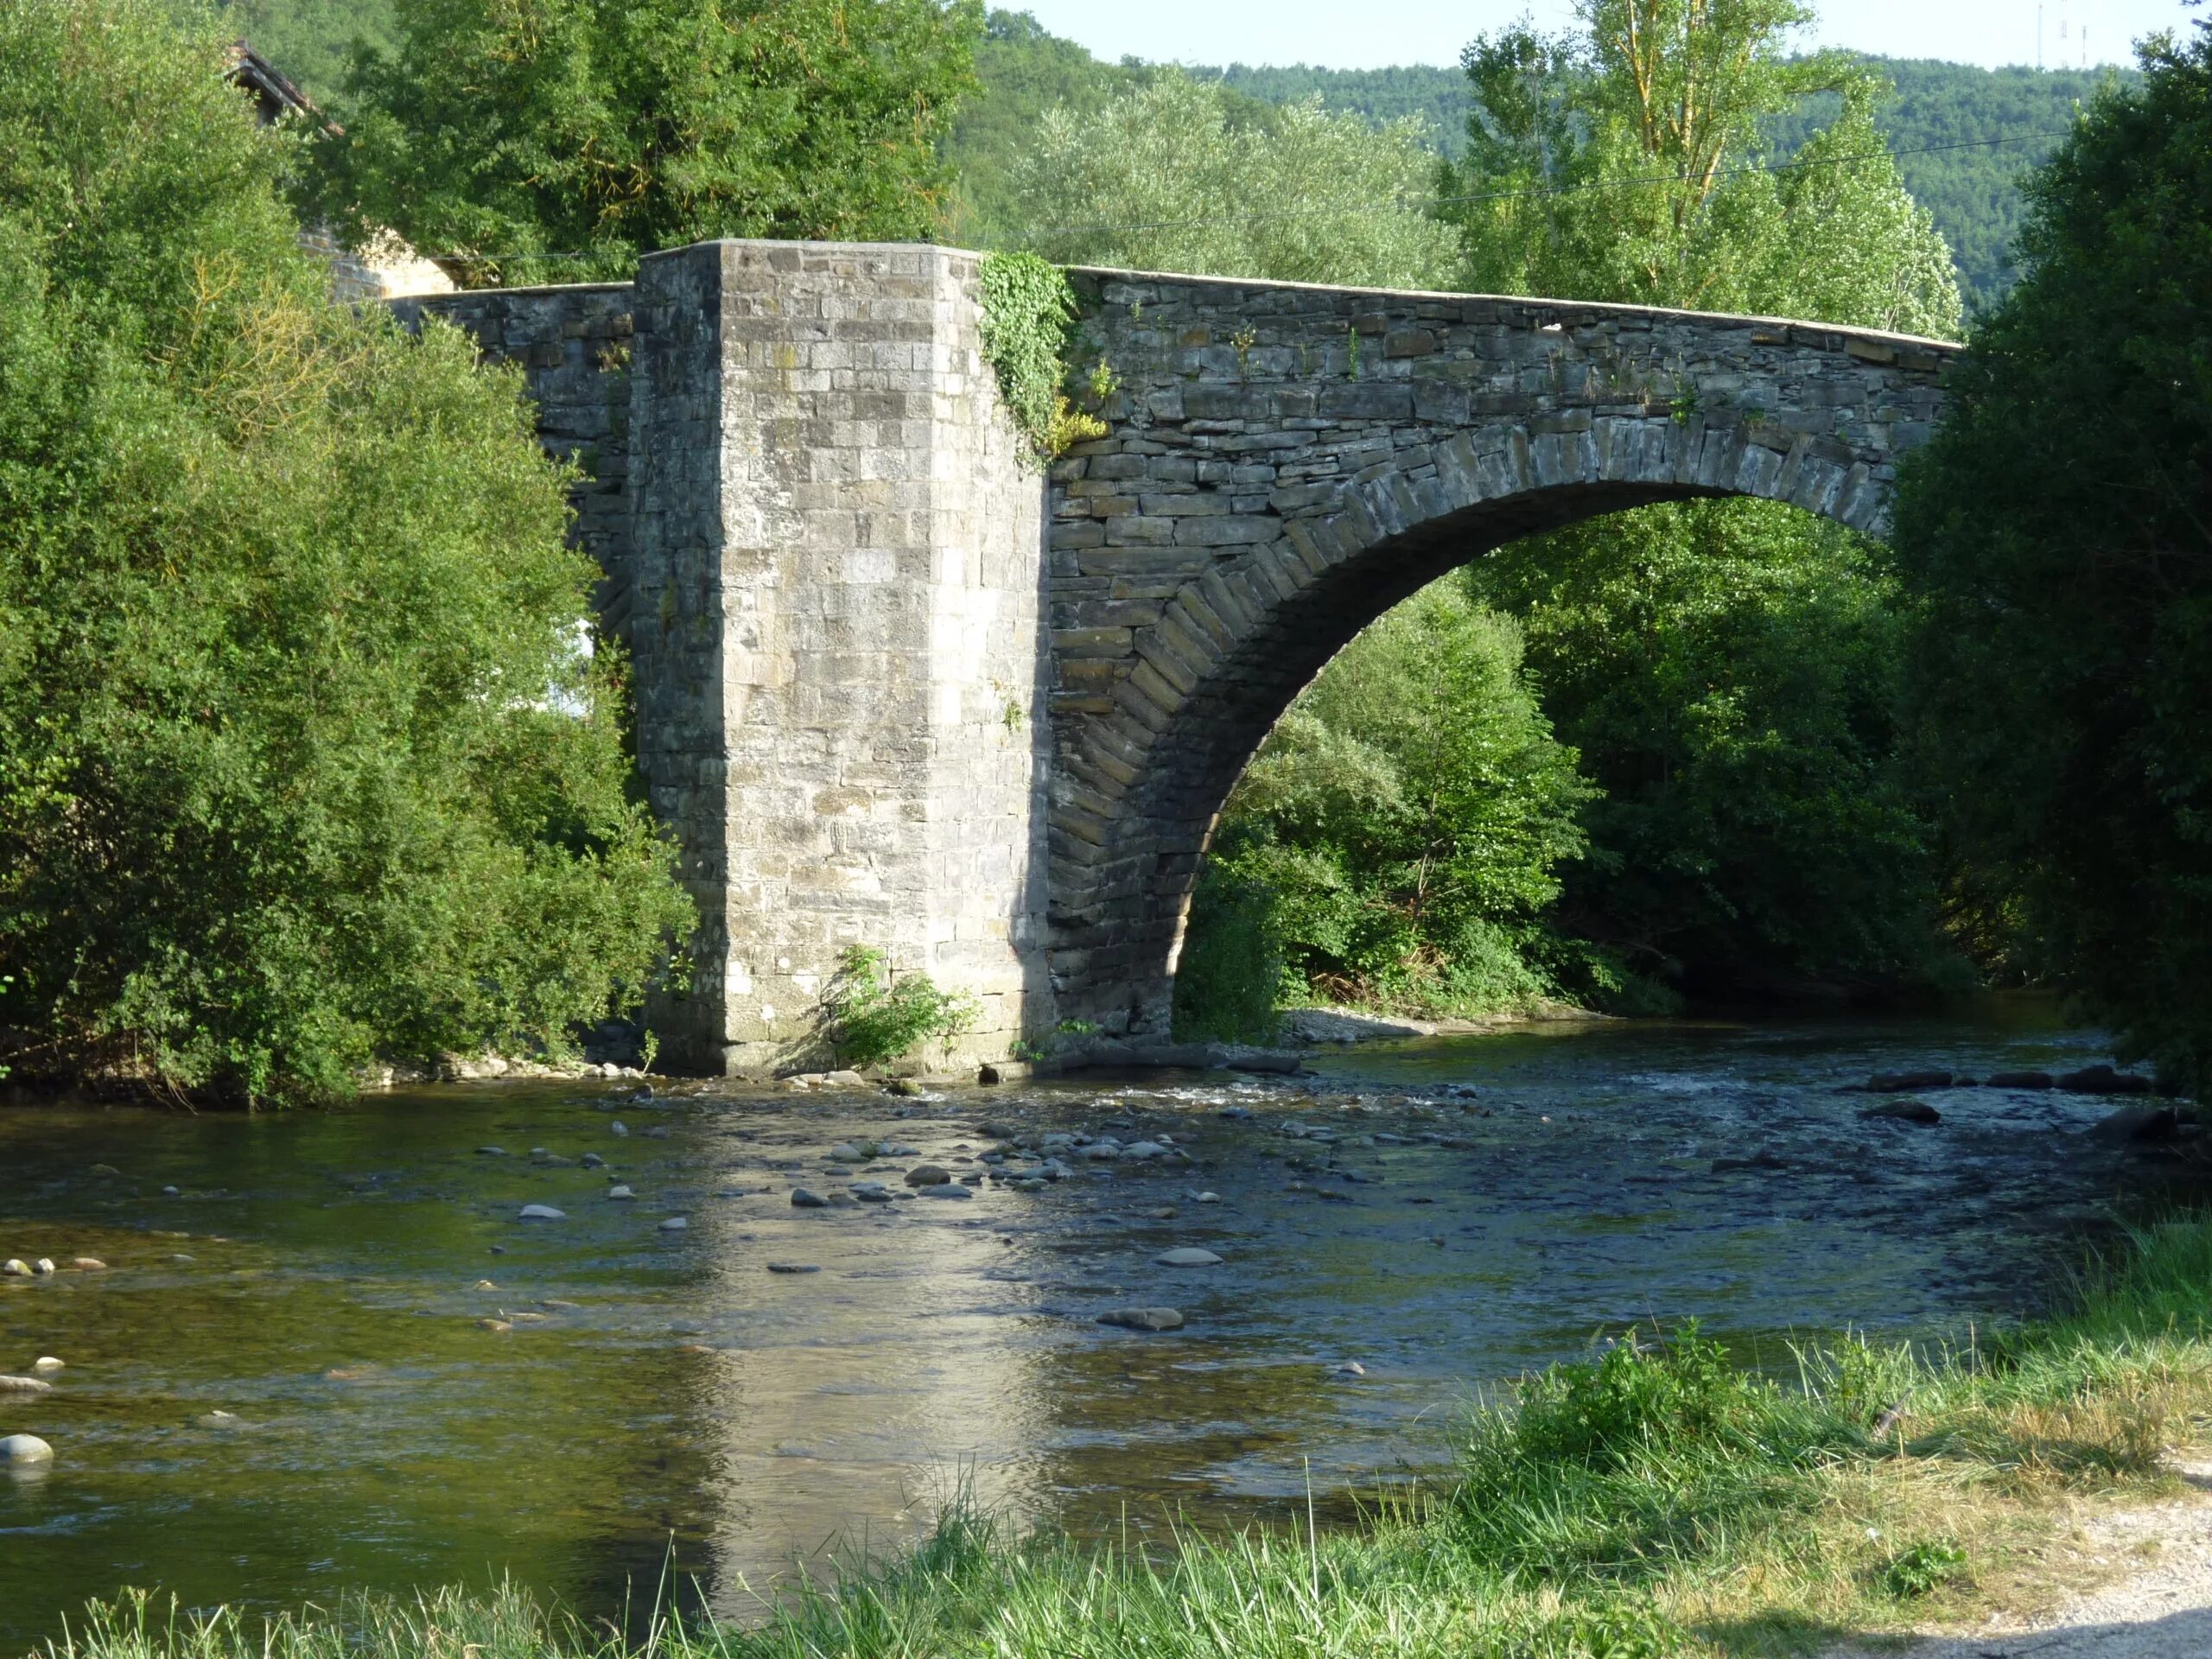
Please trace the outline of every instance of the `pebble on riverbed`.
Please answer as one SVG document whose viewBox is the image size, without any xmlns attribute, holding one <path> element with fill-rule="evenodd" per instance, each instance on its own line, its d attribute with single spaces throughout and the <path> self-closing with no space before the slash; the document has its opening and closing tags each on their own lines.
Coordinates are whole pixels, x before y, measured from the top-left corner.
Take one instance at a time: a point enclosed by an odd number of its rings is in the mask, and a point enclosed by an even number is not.
<svg viewBox="0 0 2212 1659">
<path fill-rule="evenodd" d="M 18 1258 L 11 1258 L 0 1264 L 0 1276 L 15 1277 L 31 1277 L 31 1269 L 28 1263 Z"/>
<path fill-rule="evenodd" d="M 1194 1247 L 1179 1247 L 1169 1250 L 1154 1258 L 1156 1264 L 1174 1267 L 1200 1267 L 1219 1264 L 1224 1258 L 1209 1250 Z"/>
<path fill-rule="evenodd" d="M 659 1230 L 664 1231 L 677 1231 L 688 1229 L 688 1218 L 682 1217 L 671 1217 L 659 1222 Z"/>
<path fill-rule="evenodd" d="M 51 1356 L 42 1356 L 35 1360 L 32 1369 L 35 1373 L 49 1373 L 65 1369 L 65 1362 Z"/>
<path fill-rule="evenodd" d="M 52 1383 L 35 1377 L 0 1375 L 0 1394 L 41 1395 L 53 1392 Z"/>
<path fill-rule="evenodd" d="M 1096 1323 L 1103 1325 L 1138 1331 L 1155 1332 L 1180 1329 L 1185 1323 L 1184 1315 L 1177 1309 L 1162 1306 L 1116 1309 L 1096 1316 Z"/>
<path fill-rule="evenodd" d="M 791 1190 L 791 1206 L 798 1208 L 828 1208 L 828 1200 L 821 1195 L 804 1187 L 796 1187 Z"/>
<path fill-rule="evenodd" d="M 518 1216 L 519 1220 L 566 1220 L 565 1212 L 550 1205 L 532 1204 L 523 1206 Z"/>
<path fill-rule="evenodd" d="M 941 1166 L 931 1164 L 924 1164 L 909 1170 L 904 1178 L 906 1185 L 918 1188 L 947 1184 L 952 1179 L 950 1173 Z"/>
<path fill-rule="evenodd" d="M 0 1437 L 0 1465 L 23 1466 L 52 1463 L 54 1454 L 52 1446 L 41 1439 L 27 1433 L 16 1433 Z"/>
</svg>

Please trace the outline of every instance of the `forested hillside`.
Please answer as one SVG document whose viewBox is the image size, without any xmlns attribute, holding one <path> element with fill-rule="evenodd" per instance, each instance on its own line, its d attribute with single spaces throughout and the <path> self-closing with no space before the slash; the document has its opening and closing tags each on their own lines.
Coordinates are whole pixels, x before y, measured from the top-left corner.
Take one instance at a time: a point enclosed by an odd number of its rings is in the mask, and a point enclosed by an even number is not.
<svg viewBox="0 0 2212 1659">
<path fill-rule="evenodd" d="M 2008 251 L 2020 224 L 2022 200 L 2015 182 L 2024 170 L 2045 159 L 2067 129 L 2077 105 L 2088 99 L 2103 78 L 2103 72 L 2008 68 L 1993 71 L 1942 61 L 1872 58 L 1866 60 L 1896 88 L 1877 115 L 1909 190 L 1929 208 L 1953 250 L 1969 306 L 1985 307 L 2011 285 L 2015 275 Z M 1343 72 L 1310 66 L 1256 67 L 1239 65 L 1196 71 L 1254 98 L 1276 103 L 1319 94 L 1329 108 L 1355 111 L 1374 122 L 1417 116 L 1433 123 L 1440 148 L 1455 156 L 1463 145 L 1468 99 L 1465 79 L 1457 67 L 1419 67 Z M 1825 99 L 1774 124 L 1770 133 L 1779 152 L 1792 154 L 1815 128 L 1834 118 L 1834 100 Z"/>
</svg>

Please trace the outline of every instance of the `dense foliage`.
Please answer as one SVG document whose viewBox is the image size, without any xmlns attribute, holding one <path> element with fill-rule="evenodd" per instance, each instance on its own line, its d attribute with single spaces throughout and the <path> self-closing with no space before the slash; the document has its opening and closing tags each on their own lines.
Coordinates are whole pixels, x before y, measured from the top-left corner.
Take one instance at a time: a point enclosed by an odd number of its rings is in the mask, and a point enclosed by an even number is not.
<svg viewBox="0 0 2212 1659">
<path fill-rule="evenodd" d="M 1857 66 L 1889 88 L 1872 111 L 1876 129 L 1895 154 L 1897 170 L 1912 197 L 1928 209 L 1955 257 L 1961 289 L 1974 304 L 1984 307 L 2000 296 L 2016 276 L 2012 250 L 2022 214 L 2021 176 L 2047 156 L 2068 129 L 2076 106 L 2094 94 L 2111 72 L 2009 67 L 1994 69 L 1948 62 L 1860 56 Z M 1309 66 L 1256 67 L 1240 65 L 1192 72 L 1243 95 L 1277 104 L 1319 96 L 1330 110 L 1355 112 L 1378 124 L 1413 118 L 1429 125 L 1444 153 L 1455 158 L 1462 152 L 1471 98 L 1465 75 L 1455 69 L 1418 66 L 1375 70 L 1338 70 Z M 1840 103 L 1832 94 L 1774 114 L 1766 129 L 1779 157 L 1793 156 L 1811 135 L 1833 122 Z"/>
<path fill-rule="evenodd" d="M 1264 938 L 1291 976 L 1290 994 L 1442 1008 L 1488 1009 L 1533 1001 L 1550 988 L 1525 950 L 1538 918 L 1560 891 L 1554 868 L 1585 849 L 1576 813 L 1592 795 L 1519 676 L 1521 639 L 1510 620 L 1478 607 L 1444 583 L 1385 614 L 1295 702 L 1238 783 L 1214 850 L 1205 900 L 1192 927 L 1201 941 L 1208 921 L 1234 920 L 1238 892 L 1255 887 L 1272 897 Z M 1180 1010 L 1186 1035 L 1213 1035 L 1205 1002 L 1226 995 L 1212 983 L 1193 982 L 1195 1002 Z M 1216 967 L 1250 976 L 1251 960 Z"/>
<path fill-rule="evenodd" d="M 1550 926 L 1599 948 L 1583 964 L 1561 963 L 1571 989 L 1617 1004 L 1630 982 L 1592 971 L 1607 961 L 1646 982 L 1713 997 L 1876 993 L 1942 972 L 1929 836 L 1899 760 L 1896 697 L 1906 622 L 1878 550 L 1847 531 L 1770 503 L 1650 507 L 1505 547 L 1462 574 L 1483 601 L 1524 619 L 1529 662 L 1563 740 L 1575 746 L 1599 795 L 1582 812 L 1592 855 L 1567 867 Z"/>
<path fill-rule="evenodd" d="M 1871 122 L 1872 85 L 1848 58 L 1785 56 L 1789 33 L 1812 16 L 1801 0 L 1587 0 L 1585 29 L 1548 38 L 1522 27 L 1476 40 L 1464 55 L 1473 104 L 1463 159 L 1443 168 L 1444 215 L 1461 228 L 1471 280 L 1485 290 L 1674 305 L 1710 311 L 1783 313 L 1931 334 L 1956 328 L 1960 304 L 1947 251 L 1928 217 L 1904 190 Z M 1839 116 L 1801 146 L 1796 171 L 1769 171 L 1764 130 L 1774 117 L 1821 92 L 1842 97 Z M 1847 166 L 1827 164 L 1844 156 L 1875 158 Z"/>
<path fill-rule="evenodd" d="M 1007 188 L 1020 240 L 1060 264 L 1112 264 L 1199 273 L 1262 274 L 1280 279 L 1412 287 L 1435 285 L 1450 268 L 1451 236 L 1425 210 L 1433 161 L 1411 127 L 1373 129 L 1355 115 L 1330 115 L 1311 101 L 1268 111 L 1264 119 L 1243 119 L 1225 93 L 1176 72 L 1162 72 L 1112 95 L 1093 110 L 1057 105 L 1039 120 L 1032 145 L 1011 168 Z"/>
<path fill-rule="evenodd" d="M 345 127 L 318 140 L 318 206 L 359 238 L 389 226 L 467 283 L 628 276 L 640 252 L 721 236 L 926 241 L 941 227 L 949 181 L 937 146 L 956 99 L 969 87 L 981 0 L 395 0 L 397 48 L 355 56 L 338 107 Z"/>
<path fill-rule="evenodd" d="M 20 1071 L 63 1078 L 106 1075 L 260 1099 L 341 1092 L 375 1052 L 414 1058 L 488 1044 L 559 1046 L 569 1029 L 636 996 L 689 912 L 671 878 L 671 855 L 629 796 L 615 665 L 579 649 L 594 567 L 564 546 L 563 479 L 540 454 L 516 378 L 479 372 L 468 341 L 438 326 L 413 340 L 385 316 L 332 306 L 277 191 L 287 152 L 221 79 L 216 49 L 175 38 L 155 0 L 19 0 L 0 10 L 0 1058 Z"/>
<path fill-rule="evenodd" d="M 1929 756 L 1969 858 L 1998 896 L 2012 895 L 2060 970 L 2139 1052 L 2201 1092 L 2212 1080 L 2212 38 L 2200 32 L 2186 45 L 2162 40 L 2145 51 L 2141 87 L 2103 95 L 2031 186 L 2024 279 L 1979 329 L 1953 379 L 1950 414 L 1907 478 L 1897 524 L 1901 566 L 1929 606 L 1915 666 Z"/>
</svg>

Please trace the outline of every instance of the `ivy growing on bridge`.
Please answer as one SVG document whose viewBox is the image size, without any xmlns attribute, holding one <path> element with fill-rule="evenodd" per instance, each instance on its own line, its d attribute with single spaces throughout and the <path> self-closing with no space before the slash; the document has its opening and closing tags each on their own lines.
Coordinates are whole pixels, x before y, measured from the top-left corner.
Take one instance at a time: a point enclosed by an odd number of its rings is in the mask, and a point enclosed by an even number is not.
<svg viewBox="0 0 2212 1659">
<path fill-rule="evenodd" d="M 995 371 L 1001 393 L 1020 429 L 1045 459 L 1057 456 L 1074 443 L 1106 435 L 1106 424 L 1066 397 L 1068 333 L 1077 315 L 1074 294 L 1063 270 L 1033 253 L 987 254 L 978 269 L 982 303 L 981 330 L 983 353 Z M 1117 387 L 1110 369 L 1102 361 L 1090 377 L 1089 390 L 1093 403 L 1103 403 Z"/>
</svg>

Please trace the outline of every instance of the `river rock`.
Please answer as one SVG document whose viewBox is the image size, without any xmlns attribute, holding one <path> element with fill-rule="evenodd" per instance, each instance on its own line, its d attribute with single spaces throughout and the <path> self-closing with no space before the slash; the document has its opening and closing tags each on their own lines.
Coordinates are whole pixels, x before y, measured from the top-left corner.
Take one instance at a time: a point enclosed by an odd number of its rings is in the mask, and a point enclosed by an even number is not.
<svg viewBox="0 0 2212 1659">
<path fill-rule="evenodd" d="M 1994 1072 L 1986 1079 L 1985 1086 L 1999 1089 L 2032 1090 L 2045 1090 L 2054 1087 L 2055 1081 L 2050 1073 L 2031 1071 Z"/>
<path fill-rule="evenodd" d="M 886 1081 L 883 1085 L 883 1093 L 896 1097 L 909 1098 L 918 1096 L 922 1091 L 918 1084 L 908 1078 L 894 1077 Z"/>
<path fill-rule="evenodd" d="M 772 1262 L 766 1264 L 767 1272 L 775 1274 L 786 1275 L 809 1274 L 821 1271 L 819 1265 L 791 1262 Z"/>
<path fill-rule="evenodd" d="M 103 1163 L 97 1163 L 91 1166 L 90 1173 L 95 1176 L 110 1177 L 117 1177 L 121 1175 L 122 1172 L 115 1166 Z"/>
<path fill-rule="evenodd" d="M 42 1356 L 35 1360 L 32 1369 L 35 1373 L 47 1374 L 65 1369 L 65 1362 L 51 1356 Z"/>
<path fill-rule="evenodd" d="M 950 1173 L 941 1166 L 931 1164 L 924 1164 L 909 1170 L 904 1179 L 906 1185 L 918 1188 L 944 1185 L 951 1181 Z"/>
<path fill-rule="evenodd" d="M 1185 1322 L 1184 1315 L 1176 1308 L 1163 1306 L 1144 1306 L 1116 1309 L 1097 1315 L 1096 1322 L 1102 1325 L 1138 1331 L 1157 1332 L 1182 1328 Z"/>
<path fill-rule="evenodd" d="M 931 1185 L 918 1190 L 918 1196 L 925 1198 L 937 1199 L 962 1200 L 972 1198 L 975 1193 L 969 1187 L 957 1184 Z"/>
<path fill-rule="evenodd" d="M 1364 1366 L 1357 1361 L 1348 1361 L 1334 1368 L 1332 1375 L 1339 1378 L 1355 1378 L 1363 1377 L 1367 1374 Z"/>
<path fill-rule="evenodd" d="M 79 1271 L 105 1271 L 107 1265 L 103 1259 L 89 1256 L 73 1257 L 72 1267 Z"/>
<path fill-rule="evenodd" d="M 688 1218 L 682 1217 L 672 1217 L 663 1219 L 658 1224 L 659 1230 L 665 1231 L 677 1231 L 688 1230 Z"/>
<path fill-rule="evenodd" d="M 1923 1101 L 1908 1098 L 1886 1103 L 1863 1109 L 1859 1115 L 1863 1119 L 1887 1119 L 1923 1125 L 1936 1125 L 1942 1121 L 1940 1111 Z"/>
<path fill-rule="evenodd" d="M 1938 1090 L 1951 1087 L 1953 1080 L 1952 1073 L 1938 1071 L 1922 1071 L 1872 1074 L 1862 1087 L 1864 1092 L 1902 1094 L 1922 1090 Z"/>
<path fill-rule="evenodd" d="M 581 1160 L 582 1166 L 589 1169 L 600 1169 L 606 1167 L 606 1161 L 601 1155 L 594 1153 L 586 1153 Z"/>
<path fill-rule="evenodd" d="M 830 1148 L 826 1155 L 827 1160 L 833 1162 L 860 1163 L 868 1161 L 874 1154 L 873 1147 L 849 1142 L 842 1142 Z"/>
<path fill-rule="evenodd" d="M 821 1195 L 804 1187 L 794 1187 L 791 1192 L 791 1205 L 797 1208 L 820 1208 L 828 1207 L 828 1201 Z"/>
<path fill-rule="evenodd" d="M 555 1221 L 566 1219 L 564 1211 L 552 1206 L 537 1204 L 524 1205 L 519 1213 L 518 1220 L 543 1220 Z"/>
<path fill-rule="evenodd" d="M 0 1437 L 0 1465 L 23 1466 L 49 1464 L 54 1460 L 54 1453 L 50 1445 L 38 1437 L 26 1433 L 16 1433 Z"/>
<path fill-rule="evenodd" d="M 2056 1086 L 2063 1091 L 2107 1095 L 2135 1095 L 2152 1092 L 2156 1084 L 2152 1078 L 2138 1075 L 2119 1073 L 2111 1065 L 2100 1064 L 2060 1076 L 2056 1080 Z"/>
<path fill-rule="evenodd" d="M 605 1196 L 609 1200 L 630 1200 L 635 1198 L 633 1190 L 626 1184 L 618 1184 L 609 1186 Z"/>
<path fill-rule="evenodd" d="M 2172 1138 L 2178 1127 L 2178 1114 L 2171 1108 L 2142 1106 L 2122 1109 L 2114 1112 L 2093 1127 L 2090 1133 L 2098 1141 L 2116 1144 L 2155 1142 Z"/>
<path fill-rule="evenodd" d="M 1135 1161 L 1146 1161 L 1167 1155 L 1170 1148 L 1155 1141 L 1143 1139 L 1122 1149 L 1122 1158 Z"/>
<path fill-rule="evenodd" d="M 509 1155 L 504 1147 L 494 1145 L 479 1146 L 475 1150 L 478 1155 L 493 1157 L 505 1157 Z"/>
<path fill-rule="evenodd" d="M 610 1133 L 619 1137 L 625 1137 L 630 1133 L 627 1128 L 620 1119 L 611 1121 L 609 1127 Z"/>
<path fill-rule="evenodd" d="M 1157 1264 L 1173 1267 L 1200 1267 L 1218 1264 L 1224 1259 L 1212 1252 L 1198 1247 L 1179 1247 L 1169 1250 L 1154 1258 Z"/>
<path fill-rule="evenodd" d="M 167 1197 L 181 1197 L 181 1189 L 174 1185 L 166 1185 L 161 1190 L 162 1195 Z"/>
<path fill-rule="evenodd" d="M 34 1274 L 38 1276 L 50 1276 L 57 1272 L 56 1266 L 51 1258 L 41 1257 L 35 1260 L 32 1265 Z"/>
<path fill-rule="evenodd" d="M 858 1071 L 849 1069 L 841 1069 L 825 1074 L 821 1080 L 825 1086 L 849 1089 L 862 1089 L 869 1086 L 868 1079 Z"/>
<path fill-rule="evenodd" d="M 852 1197 L 860 1202 L 869 1204 L 882 1204 L 890 1202 L 892 1193 L 883 1183 L 874 1181 L 861 1181 L 852 1183 L 849 1189 Z"/>
<path fill-rule="evenodd" d="M 1217 1192 L 1207 1190 L 1192 1195 L 1192 1201 L 1201 1204 L 1218 1204 L 1224 1201 Z"/>
<path fill-rule="evenodd" d="M 479 1329 L 494 1332 L 508 1332 L 512 1331 L 513 1325 L 507 1320 L 490 1317 L 480 1319 L 474 1322 Z"/>
<path fill-rule="evenodd" d="M 36 1377 L 0 1375 L 0 1394 L 30 1395 L 43 1395 L 53 1391 L 53 1384 Z"/>
<path fill-rule="evenodd" d="M 0 1263 L 0 1276 L 13 1277 L 32 1277 L 32 1270 L 27 1262 L 19 1258 L 10 1258 Z"/>
</svg>

